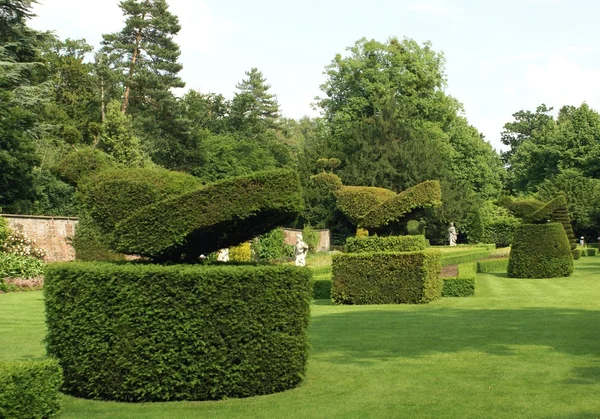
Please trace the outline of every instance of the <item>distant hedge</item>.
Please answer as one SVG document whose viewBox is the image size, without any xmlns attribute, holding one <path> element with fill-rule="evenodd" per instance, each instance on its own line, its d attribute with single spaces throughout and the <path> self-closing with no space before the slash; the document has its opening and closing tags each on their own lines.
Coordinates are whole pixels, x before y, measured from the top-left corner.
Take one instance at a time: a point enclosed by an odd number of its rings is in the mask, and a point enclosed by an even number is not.
<svg viewBox="0 0 600 419">
<path fill-rule="evenodd" d="M 313 299 L 331 299 L 331 291 L 332 283 L 331 279 L 316 279 L 312 281 L 313 287 Z"/>
<path fill-rule="evenodd" d="M 371 236 L 349 237 L 346 242 L 346 253 L 387 252 L 405 252 L 422 250 L 426 248 L 426 241 L 424 236 L 420 235 L 415 235 L 413 236 L 391 236 L 385 237 Z"/>
<path fill-rule="evenodd" d="M 582 249 L 577 249 L 580 250 L 581 256 L 596 256 L 597 254 L 597 249 L 593 248 L 586 248 Z"/>
<path fill-rule="evenodd" d="M 508 262 L 508 258 L 497 258 L 499 259 L 494 259 L 478 261 L 477 266 L 477 271 L 482 273 L 499 272 L 507 272 Z"/>
<path fill-rule="evenodd" d="M 0 418 L 13 419 L 52 418 L 58 415 L 60 408 L 60 396 L 59 392 L 62 382 L 62 372 L 57 360 L 42 360 L 40 361 L 22 361 L 0 362 Z"/>
<path fill-rule="evenodd" d="M 265 172 L 258 172 L 248 176 L 227 179 L 188 193 L 143 207 L 126 219 L 116 225 L 114 236 L 117 250 L 123 253 L 143 255 L 158 260 L 179 260 L 183 258 L 195 261 L 200 254 L 206 254 L 222 248 L 233 246 L 265 233 L 294 219 L 303 204 L 300 182 L 296 172 L 285 170 L 276 170 Z"/>
<path fill-rule="evenodd" d="M 447 277 L 443 278 L 443 289 L 442 296 L 447 297 L 464 297 L 474 295 L 476 286 L 477 263 L 471 262 L 458 265 L 458 273 L 457 277 Z"/>
<path fill-rule="evenodd" d="M 442 266 L 455 265 L 475 261 L 479 259 L 485 258 L 490 256 L 491 252 L 490 250 L 486 250 L 484 248 L 480 249 L 467 249 L 469 250 L 442 253 L 441 260 Z"/>
<path fill-rule="evenodd" d="M 310 270 L 291 266 L 223 266 L 179 265 L 169 266 L 99 263 L 52 264 L 46 275 L 44 292 L 47 317 L 47 348 L 49 353 L 57 358 L 64 371 L 64 392 L 86 398 L 134 402 L 142 401 L 195 400 L 221 399 L 227 397 L 245 397 L 282 391 L 297 386 L 304 374 L 308 350 L 307 328 L 309 319 L 311 297 Z"/>
<path fill-rule="evenodd" d="M 350 220 L 355 225 L 362 226 L 366 221 L 367 215 L 376 208 L 396 195 L 396 193 L 388 189 L 382 188 L 362 186 L 343 186 L 334 191 L 337 201 L 337 206 Z"/>
<path fill-rule="evenodd" d="M 443 285 L 439 275 L 441 269 L 439 252 L 431 251 L 420 251 L 401 253 L 375 253 L 337 254 L 332 256 L 332 284 L 331 297 L 335 304 L 371 304 L 424 303 L 432 301 L 441 296 Z"/>
<path fill-rule="evenodd" d="M 507 270 L 509 277 L 524 278 L 548 278 L 569 276 L 573 271 L 573 258 L 569 242 L 563 226 L 559 223 L 549 223 L 545 224 L 524 224 L 516 228 Z"/>
</svg>

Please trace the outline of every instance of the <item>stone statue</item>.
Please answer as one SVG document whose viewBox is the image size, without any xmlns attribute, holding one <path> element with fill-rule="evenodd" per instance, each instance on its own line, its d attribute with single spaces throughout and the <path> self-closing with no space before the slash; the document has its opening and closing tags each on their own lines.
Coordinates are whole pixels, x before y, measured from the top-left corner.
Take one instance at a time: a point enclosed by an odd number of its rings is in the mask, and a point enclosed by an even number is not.
<svg viewBox="0 0 600 419">
<path fill-rule="evenodd" d="M 308 245 L 304 242 L 301 234 L 297 234 L 297 241 L 295 247 L 295 266 L 306 266 L 306 257 L 308 250 Z"/>
<path fill-rule="evenodd" d="M 448 233 L 449 245 L 452 246 L 456 246 L 457 237 L 457 233 L 456 228 L 455 228 L 453 223 L 450 223 L 450 227 L 448 229 Z"/>
<path fill-rule="evenodd" d="M 228 262 L 229 260 L 229 248 L 220 249 L 217 255 L 217 261 L 224 262 Z"/>
</svg>

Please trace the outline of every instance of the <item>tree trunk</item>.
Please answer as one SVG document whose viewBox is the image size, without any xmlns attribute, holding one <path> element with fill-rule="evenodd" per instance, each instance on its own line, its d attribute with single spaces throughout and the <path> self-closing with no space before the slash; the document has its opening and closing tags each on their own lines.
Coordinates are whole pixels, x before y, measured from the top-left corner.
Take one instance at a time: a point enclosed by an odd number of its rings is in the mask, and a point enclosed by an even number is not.
<svg viewBox="0 0 600 419">
<path fill-rule="evenodd" d="M 133 77 L 135 66 L 136 61 L 139 53 L 139 48 L 142 36 L 140 28 L 136 36 L 136 41 L 131 61 L 130 68 L 127 80 L 122 107 L 121 109 L 122 113 L 126 113 L 128 105 L 131 87 L 131 81 Z"/>
</svg>

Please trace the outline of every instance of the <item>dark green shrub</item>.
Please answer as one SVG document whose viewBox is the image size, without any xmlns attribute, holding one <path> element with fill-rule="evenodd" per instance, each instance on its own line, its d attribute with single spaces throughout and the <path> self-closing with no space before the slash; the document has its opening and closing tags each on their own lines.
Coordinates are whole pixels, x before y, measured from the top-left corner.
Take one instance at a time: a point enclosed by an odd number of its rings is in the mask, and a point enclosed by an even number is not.
<svg viewBox="0 0 600 419">
<path fill-rule="evenodd" d="M 341 212 L 345 214 L 354 225 L 361 226 L 366 222 L 367 215 L 380 205 L 394 197 L 396 193 L 388 189 L 382 188 L 362 186 L 343 186 L 334 192 L 337 201 L 337 205 Z"/>
<path fill-rule="evenodd" d="M 284 242 L 285 236 L 283 229 L 279 228 L 275 228 L 269 232 L 260 236 L 252 242 L 252 248 L 256 260 L 261 261 L 270 261 L 280 259 L 285 256 Z"/>
<path fill-rule="evenodd" d="M 117 251 L 130 254 L 137 254 L 160 260 L 195 260 L 200 255 L 247 241 L 295 219 L 298 211 L 302 206 L 301 189 L 297 173 L 286 170 L 276 170 L 267 172 L 257 172 L 251 175 L 229 179 L 208 185 L 195 191 L 148 205 L 135 212 L 127 219 L 117 224 L 114 235 Z"/>
<path fill-rule="evenodd" d="M 425 236 L 390 236 L 386 237 L 370 236 L 362 236 L 360 237 L 349 237 L 346 242 L 346 253 L 361 253 L 384 252 L 405 252 L 422 250 L 426 248 Z"/>
<path fill-rule="evenodd" d="M 103 232 L 100 228 L 90 217 L 87 213 L 83 212 L 79 217 L 79 221 L 76 227 L 72 243 L 75 250 L 75 259 L 81 261 L 113 261 L 124 260 L 124 256 L 113 251 L 109 244 L 107 233 Z"/>
<path fill-rule="evenodd" d="M 516 229 L 507 270 L 509 277 L 524 278 L 548 278 L 568 276 L 573 272 L 573 258 L 569 242 L 563 227 L 560 223 L 548 223 L 546 224 L 523 224 Z"/>
<path fill-rule="evenodd" d="M 331 291 L 332 283 L 331 279 L 315 279 L 312 281 L 313 287 L 313 299 L 331 299 Z"/>
<path fill-rule="evenodd" d="M 442 266 L 455 265 L 475 261 L 479 259 L 486 258 L 490 256 L 491 250 L 477 249 L 468 249 L 470 250 L 447 252 L 442 254 L 441 258 L 441 262 Z"/>
<path fill-rule="evenodd" d="M 153 265 L 97 263 L 53 264 L 47 271 L 44 291 L 48 331 L 46 343 L 49 354 L 56 356 L 64 370 L 64 392 L 87 398 L 130 401 L 204 400 L 228 397 L 245 397 L 282 391 L 293 387 L 300 382 L 305 369 L 308 349 L 307 332 L 311 302 L 310 270 L 291 266 L 214 266 L 192 265 L 159 266 Z"/>
<path fill-rule="evenodd" d="M 571 252 L 574 260 L 579 260 L 581 258 L 582 254 L 581 249 L 573 249 Z"/>
<path fill-rule="evenodd" d="M 492 259 L 488 260 L 478 261 L 477 267 L 477 271 L 482 273 L 497 272 L 507 272 L 508 262 L 508 258 L 500 258 L 498 259 Z"/>
<path fill-rule="evenodd" d="M 458 273 L 457 277 L 453 277 L 443 278 L 443 289 L 442 296 L 447 297 L 464 297 L 474 295 L 476 286 L 476 282 L 477 264 L 472 262 L 460 264 L 458 266 Z"/>
<path fill-rule="evenodd" d="M 84 146 L 65 155 L 61 160 L 56 170 L 59 174 L 60 178 L 72 185 L 77 185 L 87 177 L 97 172 L 111 168 L 116 167 L 117 163 L 113 157 L 96 148 Z"/>
<path fill-rule="evenodd" d="M 443 285 L 439 275 L 441 269 L 439 252 L 431 251 L 417 251 L 419 252 L 337 254 L 332 256 L 332 283 L 331 296 L 335 304 L 372 304 L 427 303 L 440 297 Z"/>
<path fill-rule="evenodd" d="M 56 417 L 60 409 L 60 397 L 59 392 L 62 382 L 62 372 L 57 360 L 42 360 L 40 361 L 24 361 L 0 362 L 0 418 L 13 419 L 49 418 Z"/>
<path fill-rule="evenodd" d="M 309 251 L 317 252 L 318 247 L 320 239 L 319 232 L 314 229 L 310 224 L 305 224 L 302 231 L 302 235 L 303 239 L 309 247 Z"/>
<path fill-rule="evenodd" d="M 17 254 L 0 252 L 0 284 L 3 278 L 31 278 L 43 275 L 44 273 L 45 264 L 42 260 L 29 256 L 24 256 Z"/>
<path fill-rule="evenodd" d="M 597 249 L 591 248 L 587 248 L 583 250 L 586 252 L 586 256 L 596 256 L 597 254 Z"/>
</svg>

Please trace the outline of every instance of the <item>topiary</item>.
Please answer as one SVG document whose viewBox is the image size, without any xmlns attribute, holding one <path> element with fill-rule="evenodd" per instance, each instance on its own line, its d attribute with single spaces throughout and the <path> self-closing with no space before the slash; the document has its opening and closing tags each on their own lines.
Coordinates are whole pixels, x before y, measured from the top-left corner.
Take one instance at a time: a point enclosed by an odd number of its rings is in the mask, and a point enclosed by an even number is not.
<svg viewBox="0 0 600 419">
<path fill-rule="evenodd" d="M 516 228 L 509 260 L 507 273 L 509 277 L 524 278 L 548 278 L 569 276 L 573 271 L 573 257 L 567 236 L 562 225 L 558 223 L 549 223 L 545 224 L 524 224 Z"/>
</svg>

